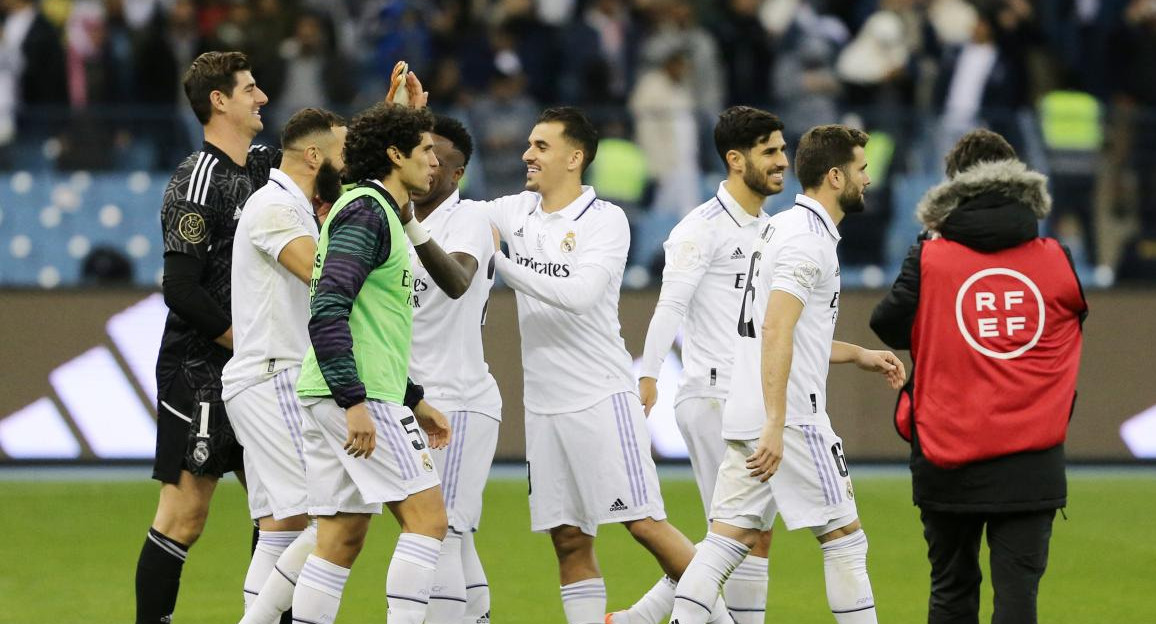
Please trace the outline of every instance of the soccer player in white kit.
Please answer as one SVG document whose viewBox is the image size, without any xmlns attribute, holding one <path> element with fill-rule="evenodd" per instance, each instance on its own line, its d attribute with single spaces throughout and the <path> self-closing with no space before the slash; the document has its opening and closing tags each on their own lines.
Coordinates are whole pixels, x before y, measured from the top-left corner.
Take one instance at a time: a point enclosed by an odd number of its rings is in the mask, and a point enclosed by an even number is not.
<svg viewBox="0 0 1156 624">
<path fill-rule="evenodd" d="M 866 567 L 867 540 L 860 526 L 841 440 L 833 431 L 826 410 L 826 378 L 830 363 L 854 363 L 864 370 L 881 372 L 894 389 L 906 380 L 903 365 L 894 354 L 833 341 L 840 288 L 837 225 L 846 214 L 862 211 L 864 191 L 870 183 L 864 150 L 868 135 L 845 126 L 831 125 L 812 128 L 802 138 L 796 152 L 796 172 L 805 192 L 797 196 L 795 206 L 771 218 L 763 227 L 750 260 L 749 277 L 738 316 L 734 371 L 723 417 L 723 437 L 728 441 L 711 504 L 711 529 L 677 587 L 671 623 L 687 624 L 707 622 L 708 606 L 732 572 L 744 560 L 761 531 L 769 530 L 780 513 L 788 529 L 809 528 L 821 544 L 829 606 L 838 624 L 876 623 L 874 601 Z"/>
<path fill-rule="evenodd" d="M 516 292 L 521 336 L 532 530 L 550 533 L 559 563 L 563 607 L 568 624 L 601 624 L 605 616 L 606 590 L 594 552 L 594 540 L 599 524 L 622 523 L 656 558 L 666 574 L 677 579 L 695 551 L 690 541 L 666 521 L 648 432 L 636 392 L 631 360 L 621 336 L 617 305 L 629 244 L 629 225 L 621 208 L 597 198 L 593 188 L 581 186 L 581 174 L 595 156 L 598 135 L 584 113 L 570 106 L 544 110 L 531 132 L 523 159 L 527 166 L 527 192 L 487 203 L 491 221 L 509 247 L 509 255 L 495 255 L 497 272 Z"/>
<path fill-rule="evenodd" d="M 474 533 L 478 530 L 482 509 L 482 496 L 496 449 L 501 417 L 501 395 L 484 357 L 481 331 L 493 279 L 494 235 L 481 203 L 460 198 L 458 186 L 472 153 L 472 138 L 460 121 L 438 114 L 433 124 L 434 153 L 438 160 L 429 193 L 414 196 L 414 216 L 453 260 L 449 278 L 436 282 L 416 252 L 411 249 L 413 326 L 410 375 L 424 384 L 426 400 L 449 417 L 454 436 L 448 448 L 435 450 L 432 455 L 442 482 L 442 491 L 449 522 L 431 592 L 427 624 L 485 624 L 489 618 L 489 585 L 474 545 Z"/>
<path fill-rule="evenodd" d="M 788 163 L 782 121 L 771 113 L 740 105 L 722 112 L 714 130 L 715 146 L 729 173 L 714 196 L 686 216 L 672 231 L 664 245 L 666 256 L 661 293 L 647 333 L 639 382 L 639 394 L 647 416 L 657 400 L 657 378 L 680 325 L 684 332 L 682 351 L 683 370 L 675 403 L 675 419 L 686 443 L 705 513 L 709 512 L 715 481 L 726 445 L 722 437 L 722 411 L 730 385 L 734 343 L 734 319 L 740 305 L 755 240 L 768 217 L 761 209 L 768 197 L 782 192 Z M 763 533 L 750 554 L 729 578 L 723 592 L 728 610 L 737 624 L 751 624 L 763 622 L 767 594 L 770 530 Z M 669 616 L 674 598 L 674 581 L 665 577 L 629 610 L 612 614 L 606 621 L 616 624 L 657 624 Z"/>
<path fill-rule="evenodd" d="M 305 532 L 308 522 L 301 440 L 301 412 L 294 390 L 301 363 L 310 343 L 306 330 L 309 314 L 308 289 L 320 220 L 325 216 L 324 207 L 316 211 L 312 198 L 331 204 L 341 193 L 342 150 L 346 130 L 344 120 L 328 111 L 308 107 L 292 115 L 281 134 L 283 157 L 279 168 L 270 169 L 268 184 L 251 195 L 240 212 L 232 253 L 232 306 L 234 353 L 222 372 L 222 395 L 235 433 L 243 446 L 251 517 L 258 522 L 259 536 L 244 584 L 244 596 L 247 613 L 283 553 L 293 543 L 298 565 L 281 565 L 281 574 L 294 578 L 315 540 L 315 531 Z M 277 619 L 277 611 L 258 621 Z"/>
</svg>

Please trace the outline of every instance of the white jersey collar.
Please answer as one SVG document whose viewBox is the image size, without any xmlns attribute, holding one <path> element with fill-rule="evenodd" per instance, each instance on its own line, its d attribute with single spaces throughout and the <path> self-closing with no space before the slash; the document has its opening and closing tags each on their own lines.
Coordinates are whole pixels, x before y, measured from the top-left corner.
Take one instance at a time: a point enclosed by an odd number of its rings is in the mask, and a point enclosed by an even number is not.
<svg viewBox="0 0 1156 624">
<path fill-rule="evenodd" d="M 795 196 L 795 206 L 808 210 L 816 214 L 822 221 L 831 237 L 837 242 L 841 240 L 841 236 L 838 229 L 826 209 L 816 200 L 800 193 Z"/>
<path fill-rule="evenodd" d="M 440 210 L 454 206 L 460 201 L 460 191 L 456 188 L 448 197 L 426 216 L 426 220 L 439 212 Z M 416 217 L 416 211 L 415 213 L 415 219 Z"/>
<path fill-rule="evenodd" d="M 582 217 L 593 204 L 597 198 L 594 190 L 592 186 L 582 185 L 583 192 L 574 200 L 564 208 L 551 214 L 566 218 L 575 221 Z M 542 211 L 541 206 L 541 195 L 539 194 L 537 203 L 535 207 L 535 211 L 542 212 L 543 216 L 551 216 Z"/>
<path fill-rule="evenodd" d="M 309 213 L 313 214 L 313 208 L 312 201 L 306 197 L 298 185 L 284 172 L 277 168 L 271 168 L 269 174 L 269 180 L 279 186 L 293 197 L 302 207 L 306 208 Z"/>
<path fill-rule="evenodd" d="M 733 197 L 726 189 L 724 181 L 720 182 L 718 191 L 716 195 L 716 199 L 719 203 L 739 227 L 744 227 L 756 221 L 765 214 L 760 207 L 759 215 L 755 216 L 750 215 Z"/>
</svg>

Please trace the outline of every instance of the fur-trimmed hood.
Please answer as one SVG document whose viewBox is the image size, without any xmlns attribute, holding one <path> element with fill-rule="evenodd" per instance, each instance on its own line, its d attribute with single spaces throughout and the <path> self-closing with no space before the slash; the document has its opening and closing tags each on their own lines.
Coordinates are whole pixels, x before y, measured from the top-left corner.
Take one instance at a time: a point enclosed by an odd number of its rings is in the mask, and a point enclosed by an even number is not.
<svg viewBox="0 0 1156 624">
<path fill-rule="evenodd" d="M 928 191 L 917 206 L 916 215 L 920 222 L 930 229 L 939 230 L 946 219 L 960 206 L 981 195 L 996 194 L 1003 196 L 1011 203 L 1028 207 L 1038 220 L 1046 217 L 1051 211 L 1052 199 L 1047 190 L 1047 181 L 1044 175 L 1028 169 L 1025 164 L 1017 160 L 1006 160 L 977 164 L 948 181 L 940 184 Z"/>
</svg>

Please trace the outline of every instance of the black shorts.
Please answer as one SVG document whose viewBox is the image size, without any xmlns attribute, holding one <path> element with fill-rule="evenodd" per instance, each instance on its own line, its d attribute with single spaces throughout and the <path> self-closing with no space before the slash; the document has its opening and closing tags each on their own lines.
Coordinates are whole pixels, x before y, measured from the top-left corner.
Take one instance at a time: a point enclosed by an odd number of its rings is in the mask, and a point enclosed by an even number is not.
<svg viewBox="0 0 1156 624">
<path fill-rule="evenodd" d="M 152 477 L 164 483 L 178 483 L 182 469 L 198 476 L 220 477 L 229 472 L 243 469 L 243 450 L 229 423 L 219 388 L 191 388 L 183 376 L 178 374 L 167 386 L 158 392 L 156 453 Z M 202 427 L 202 414 L 208 417 L 207 425 Z"/>
</svg>

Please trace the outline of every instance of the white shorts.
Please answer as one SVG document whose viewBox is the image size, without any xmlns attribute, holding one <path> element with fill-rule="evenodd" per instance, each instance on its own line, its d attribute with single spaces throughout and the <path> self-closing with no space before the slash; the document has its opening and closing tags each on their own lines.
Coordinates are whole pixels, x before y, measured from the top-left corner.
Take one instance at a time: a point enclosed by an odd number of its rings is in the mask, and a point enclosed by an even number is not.
<svg viewBox="0 0 1156 624">
<path fill-rule="evenodd" d="M 294 389 L 300 369 L 295 367 L 282 370 L 267 380 L 246 388 L 225 401 L 226 411 L 238 440 L 245 448 L 243 456 L 251 518 L 271 516 L 278 520 L 307 513 L 305 469 L 302 438 L 302 414 L 304 409 L 299 403 Z"/>
<path fill-rule="evenodd" d="M 590 407 L 577 412 L 544 415 L 526 411 L 527 462 L 530 490 L 531 525 L 534 531 L 545 532 L 562 525 L 578 527 L 582 532 L 594 537 L 600 524 L 624 522 L 649 517 L 660 521 L 666 517 L 651 449 L 650 439 L 639 400 L 635 394 L 626 392 L 613 395 Z"/>
<path fill-rule="evenodd" d="M 432 455 L 443 485 L 442 490 L 450 527 L 459 532 L 477 532 L 482 511 L 483 493 L 496 449 L 500 422 L 479 412 L 453 411 L 445 414 L 451 425 L 451 444 L 445 449 L 433 450 Z"/>
<path fill-rule="evenodd" d="M 838 518 L 853 517 L 857 514 L 851 482 L 842 451 L 842 442 L 829 426 L 803 425 L 788 425 L 784 431 L 784 456 L 775 474 L 765 484 L 750 476 L 745 460 L 756 448 L 758 440 L 728 441 L 722 465 L 719 472 L 710 514 L 711 519 L 742 528 L 768 530 L 773 526 L 776 515 L 781 514 L 788 530 L 811 527 L 821 527 Z"/>
<path fill-rule="evenodd" d="M 676 422 L 686 444 L 692 468 L 701 497 L 705 516 L 709 512 L 719 468 L 722 462 L 726 443 L 722 437 L 722 418 L 725 400 L 720 398 L 700 397 L 686 398 L 677 403 L 674 408 Z"/>
<path fill-rule="evenodd" d="M 403 500 L 414 494 L 439 485 L 439 480 L 427 441 L 410 410 L 399 405 L 370 399 L 366 402 L 376 427 L 376 447 L 370 458 L 350 456 L 343 447 L 348 433 L 345 411 L 331 399 L 306 399 L 306 415 L 303 420 L 304 446 L 309 513 L 316 516 L 332 516 L 339 512 L 380 514 L 383 503 Z"/>
</svg>

